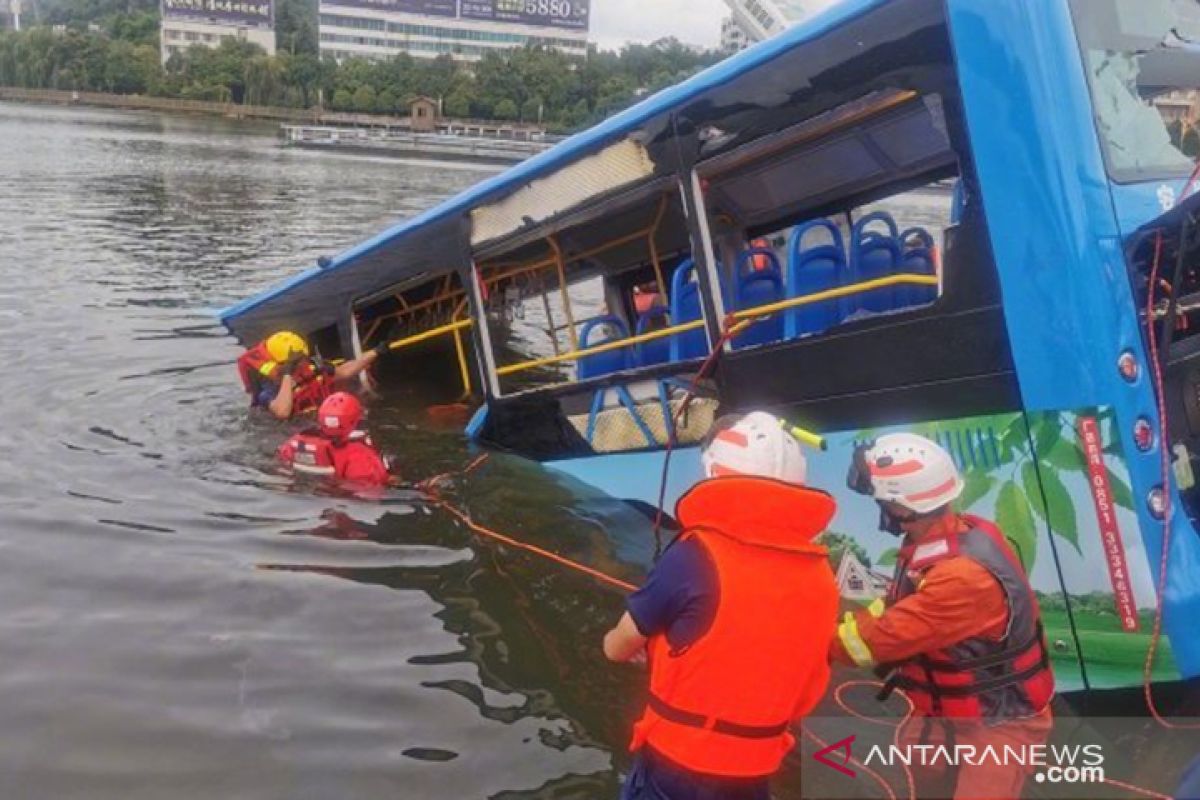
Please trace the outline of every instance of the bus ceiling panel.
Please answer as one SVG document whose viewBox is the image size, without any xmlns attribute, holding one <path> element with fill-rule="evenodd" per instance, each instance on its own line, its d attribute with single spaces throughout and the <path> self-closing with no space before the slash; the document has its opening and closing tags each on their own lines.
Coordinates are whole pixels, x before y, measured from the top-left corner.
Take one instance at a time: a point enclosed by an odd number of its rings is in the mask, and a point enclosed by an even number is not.
<svg viewBox="0 0 1200 800">
<path fill-rule="evenodd" d="M 679 206 L 674 190 L 675 180 L 664 176 L 621 191 L 608 193 L 555 216 L 538 225 L 530 225 L 518 232 L 475 248 L 475 258 L 479 261 L 492 260 L 502 257 L 506 260 L 535 244 L 540 243 L 552 235 L 585 227 L 611 231 L 619 225 L 613 220 L 633 215 L 635 223 L 631 230 L 648 227 L 654 220 L 660 203 L 665 199 L 669 205 Z M 621 236 L 620 232 L 612 233 L 612 239 Z"/>
<path fill-rule="evenodd" d="M 652 136 L 650 150 L 657 163 L 668 169 L 679 157 L 671 135 L 696 130 L 700 139 L 699 162 L 723 155 L 820 116 L 869 95 L 911 91 L 920 94 L 949 91 L 954 85 L 954 61 L 946 24 L 944 0 L 893 0 L 832 30 L 815 46 L 797 48 L 779 56 L 769 68 L 747 73 L 707 92 L 704 97 L 684 107 L 675 118 L 656 121 L 662 129 L 646 128 Z"/>
<path fill-rule="evenodd" d="M 851 194 L 854 187 L 883 181 L 887 171 L 873 153 L 856 135 L 790 154 L 714 184 L 712 190 L 713 200 L 709 202 L 710 211 L 723 211 L 729 213 L 743 225 L 750 226 L 764 219 L 776 216 L 781 208 L 803 205 L 807 199 L 827 196 L 833 193 Z"/>
<path fill-rule="evenodd" d="M 352 263 L 333 270 L 318 267 L 299 276 L 236 315 L 227 312 L 222 320 L 243 345 L 255 342 L 279 330 L 294 330 L 300 333 L 308 333 L 343 321 L 350 308 L 363 298 L 378 295 L 389 288 L 429 274 L 445 274 L 470 260 L 460 218 L 449 217 L 432 222 L 411 236 L 395 240 Z"/>
<path fill-rule="evenodd" d="M 654 176 L 655 166 L 643 144 L 634 137 L 629 137 L 528 183 L 494 202 L 474 208 L 470 213 L 471 225 L 471 244 L 476 248 L 536 227 L 581 207 L 593 199 L 648 180 Z"/>
<path fill-rule="evenodd" d="M 712 179 L 718 208 L 732 213 L 748 228 L 779 219 L 787 213 L 819 207 L 842 198 L 857 196 L 875 187 L 902 182 L 917 174 L 955 162 L 940 100 L 933 94 L 877 118 L 860 122 L 856 127 L 758 160 Z"/>
</svg>

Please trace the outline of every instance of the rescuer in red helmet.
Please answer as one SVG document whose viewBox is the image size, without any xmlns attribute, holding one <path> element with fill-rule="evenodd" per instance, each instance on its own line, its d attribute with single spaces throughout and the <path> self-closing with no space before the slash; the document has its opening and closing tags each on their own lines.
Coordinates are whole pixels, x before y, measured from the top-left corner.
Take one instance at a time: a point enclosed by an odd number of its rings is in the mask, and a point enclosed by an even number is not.
<svg viewBox="0 0 1200 800">
<path fill-rule="evenodd" d="M 1036 597 L 1019 559 L 999 528 L 987 520 L 955 512 L 953 505 L 965 486 L 950 454 L 935 442 L 912 433 L 888 434 L 856 451 L 848 480 L 851 489 L 874 498 L 881 508 L 881 529 L 903 538 L 887 600 L 845 615 L 830 653 L 832 660 L 890 674 L 885 692 L 901 688 L 914 704 L 914 714 L 899 734 L 900 745 L 973 746 L 979 753 L 1044 744 L 1052 724 L 1050 703 L 1055 687 Z M 1017 798 L 1030 769 L 1017 759 L 966 759 L 956 764 L 952 758 L 912 764 L 919 797 Z"/>
<path fill-rule="evenodd" d="M 358 485 L 380 487 L 389 485 L 391 478 L 388 463 L 375 448 L 368 435 L 357 429 L 364 413 L 360 401 L 353 395 L 343 392 L 336 392 L 323 401 L 317 413 L 318 425 L 292 437 L 279 448 L 278 456 L 287 467 L 298 473 L 330 478 Z"/>
<path fill-rule="evenodd" d="M 769 781 L 795 742 L 789 726 L 812 710 L 825 691 L 829 677 L 827 654 L 836 624 L 838 595 L 826 548 L 813 542 L 833 517 L 837 505 L 829 494 L 805 487 L 806 461 L 799 443 L 769 414 L 758 412 L 718 422 L 702 455 L 705 478 L 679 500 L 675 514 L 683 530 L 652 570 L 644 586 L 628 598 L 628 611 L 605 637 L 603 647 L 609 660 L 626 662 L 647 654 L 650 671 L 649 702 L 634 729 L 631 746 L 636 759 L 622 791 L 624 800 L 769 799 Z"/>
<path fill-rule="evenodd" d="M 245 390 L 251 397 L 251 406 L 264 408 L 280 419 L 289 419 L 295 414 L 314 410 L 335 391 L 338 383 L 351 380 L 373 365 L 377 359 L 390 350 L 385 342 L 357 358 L 335 366 L 312 355 L 306 340 L 291 331 L 281 331 L 252 347 L 239 357 L 237 367 Z"/>
</svg>

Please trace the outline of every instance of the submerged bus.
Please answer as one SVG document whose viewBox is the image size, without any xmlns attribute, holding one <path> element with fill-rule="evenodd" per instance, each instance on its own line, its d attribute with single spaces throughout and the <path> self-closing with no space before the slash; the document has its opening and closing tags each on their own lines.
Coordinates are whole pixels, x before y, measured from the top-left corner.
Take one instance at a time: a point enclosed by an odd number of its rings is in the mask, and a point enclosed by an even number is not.
<svg viewBox="0 0 1200 800">
<path fill-rule="evenodd" d="M 1200 486 L 1200 196 L 1195 190 L 1200 117 L 1200 3 L 1188 0 L 847 0 L 820 14 L 271 289 L 222 312 L 222 323 L 247 346 L 283 327 L 307 334 L 327 357 L 347 357 L 389 339 L 397 353 L 392 370 L 442 365 L 448 380 L 481 403 L 467 433 L 479 443 L 530 458 L 620 499 L 657 504 L 664 457 L 672 445 L 668 499 L 699 475 L 697 447 L 719 414 L 762 408 L 824 436 L 827 449 L 810 457 L 811 482 L 836 494 L 841 507 L 830 531 L 855 542 L 836 567 L 846 602 L 866 602 L 885 590 L 896 540 L 878 531 L 875 505 L 843 488 L 853 444 L 888 430 L 918 431 L 947 445 L 965 475 L 964 509 L 997 521 L 1015 545 L 1041 598 L 1060 688 L 1090 690 L 1139 686 L 1155 620 L 1163 548 L 1167 544 L 1162 600 L 1166 635 L 1151 676 L 1158 683 L 1200 677 Z M 539 335 L 512 346 L 512 320 Z M 696 398 L 679 413 L 693 383 Z"/>
</svg>

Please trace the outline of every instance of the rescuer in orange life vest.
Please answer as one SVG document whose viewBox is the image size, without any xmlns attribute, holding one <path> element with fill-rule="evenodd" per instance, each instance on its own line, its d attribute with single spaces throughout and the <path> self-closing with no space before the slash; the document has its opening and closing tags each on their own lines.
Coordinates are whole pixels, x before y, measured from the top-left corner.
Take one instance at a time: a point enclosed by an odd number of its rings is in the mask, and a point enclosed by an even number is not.
<svg viewBox="0 0 1200 800">
<path fill-rule="evenodd" d="M 807 465 L 800 445 L 770 414 L 755 412 L 741 418 L 719 420 L 702 454 L 705 478 L 679 500 L 675 513 L 683 530 L 652 570 L 645 585 L 628 599 L 628 610 L 603 641 L 605 656 L 620 663 L 648 656 L 651 694 L 641 719 L 635 724 L 631 746 L 636 759 L 623 788 L 622 798 L 756 800 L 769 798 L 769 780 L 795 743 L 789 725 L 809 712 L 823 695 L 829 679 L 827 653 L 836 625 L 838 594 L 825 547 L 812 543 L 832 519 L 837 505 L 829 494 L 804 486 Z"/>
<path fill-rule="evenodd" d="M 845 615 L 830 653 L 833 660 L 890 674 L 885 693 L 900 687 L 913 702 L 916 712 L 900 733 L 900 745 L 974 745 L 977 752 L 1044 744 L 1052 726 L 1050 702 L 1054 693 L 1054 679 L 1044 639 L 1039 607 L 1021 563 L 1001 531 L 988 520 L 954 512 L 953 503 L 963 491 L 963 482 L 949 453 L 930 439 L 904 433 L 886 435 L 856 451 L 848 480 L 851 488 L 876 499 L 881 509 L 881 529 L 904 537 L 897 560 L 895 576 L 886 601 Z M 919 797 L 1017 798 L 1030 770 L 1016 758 L 953 758 L 912 761 Z"/>
<path fill-rule="evenodd" d="M 317 413 L 317 427 L 292 436 L 279 448 L 278 455 L 285 466 L 299 473 L 330 478 L 365 487 L 385 487 L 392 481 L 388 462 L 375 448 L 368 435 L 357 429 L 364 413 L 360 401 L 350 393 L 338 392 L 325 399 Z"/>
<path fill-rule="evenodd" d="M 388 343 L 381 344 L 357 358 L 335 367 L 317 357 L 312 357 L 305 339 L 294 333 L 285 331 L 275 334 L 246 351 L 238 360 L 237 365 L 245 390 L 251 397 L 252 406 L 265 408 L 279 419 L 289 419 L 295 414 L 315 410 L 336 388 L 336 384 L 353 379 L 374 364 L 377 359 L 388 351 Z"/>
</svg>

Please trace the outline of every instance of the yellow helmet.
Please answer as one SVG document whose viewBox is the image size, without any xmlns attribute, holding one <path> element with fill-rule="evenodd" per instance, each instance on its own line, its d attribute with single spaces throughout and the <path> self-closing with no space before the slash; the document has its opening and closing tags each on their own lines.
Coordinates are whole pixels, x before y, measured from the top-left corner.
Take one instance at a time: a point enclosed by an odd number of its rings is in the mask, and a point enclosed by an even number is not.
<svg viewBox="0 0 1200 800">
<path fill-rule="evenodd" d="M 274 334 L 267 339 L 266 347 L 270 358 L 277 363 L 285 363 L 296 353 L 306 356 L 309 354 L 308 346 L 302 337 L 292 332 L 285 331 Z"/>
</svg>

